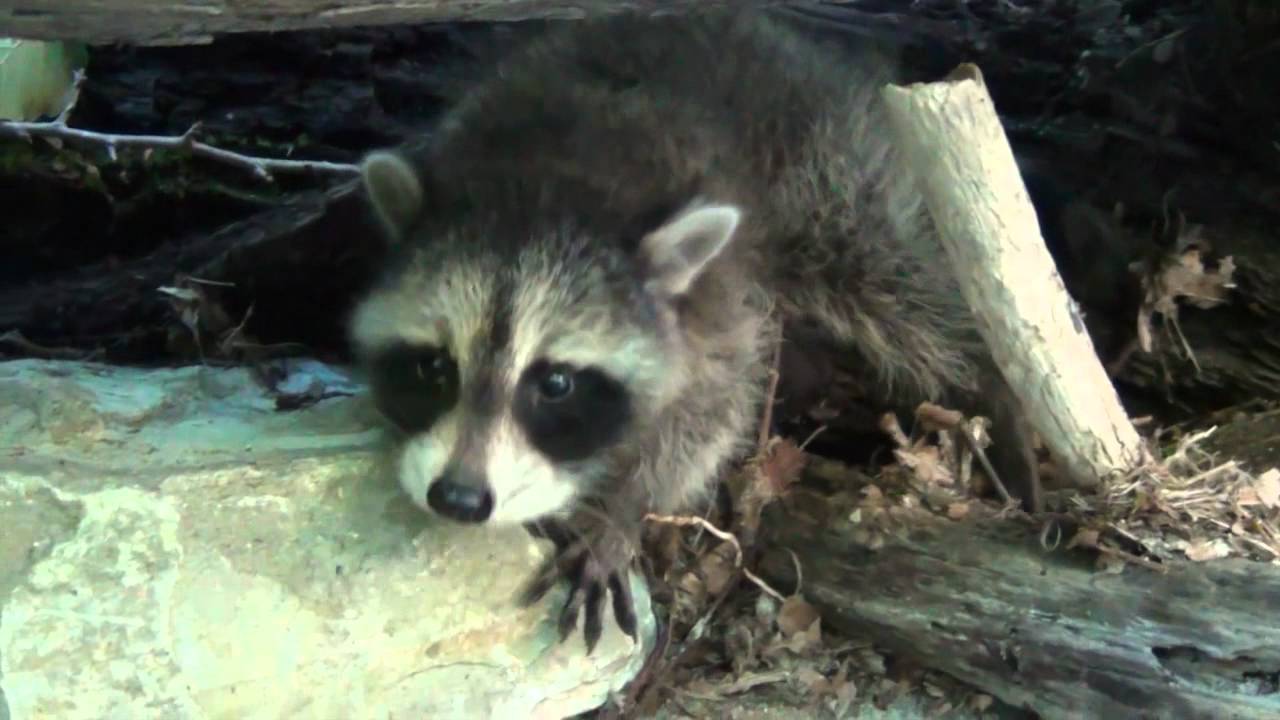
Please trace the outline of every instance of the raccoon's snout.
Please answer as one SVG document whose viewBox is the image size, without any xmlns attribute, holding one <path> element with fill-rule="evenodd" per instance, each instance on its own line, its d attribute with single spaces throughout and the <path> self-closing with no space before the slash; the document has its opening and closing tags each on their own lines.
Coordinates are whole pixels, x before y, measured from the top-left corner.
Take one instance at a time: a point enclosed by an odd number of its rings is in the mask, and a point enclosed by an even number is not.
<svg viewBox="0 0 1280 720">
<path fill-rule="evenodd" d="M 470 523 L 482 523 L 488 519 L 494 509 L 494 497 L 491 491 L 483 481 L 465 480 L 461 477 L 466 471 L 458 469 L 447 470 L 431 484 L 427 494 L 427 503 L 434 511 L 443 516 L 459 522 Z"/>
</svg>

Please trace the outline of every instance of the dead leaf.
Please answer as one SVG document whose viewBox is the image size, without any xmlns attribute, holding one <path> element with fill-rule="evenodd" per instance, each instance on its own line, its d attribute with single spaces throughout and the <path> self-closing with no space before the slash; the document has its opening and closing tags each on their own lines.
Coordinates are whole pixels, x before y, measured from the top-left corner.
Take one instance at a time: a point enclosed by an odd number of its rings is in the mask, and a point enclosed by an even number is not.
<svg viewBox="0 0 1280 720">
<path fill-rule="evenodd" d="M 970 502 L 954 502 L 947 506 L 947 516 L 953 520 L 960 520 L 968 516 L 972 508 Z"/>
<path fill-rule="evenodd" d="M 910 449 L 894 449 L 894 454 L 900 464 L 911 471 L 915 478 L 925 485 L 954 485 L 954 477 L 950 470 L 940 456 L 939 449 L 935 446 L 922 446 Z"/>
<path fill-rule="evenodd" d="M 827 678 L 811 666 L 805 665 L 796 670 L 795 675 L 796 679 L 808 688 L 811 692 L 820 693 L 826 692 L 829 682 Z"/>
<path fill-rule="evenodd" d="M 1140 348 L 1145 352 L 1151 352 L 1153 331 L 1151 326 L 1154 314 L 1159 314 L 1176 326 L 1178 319 L 1178 304 L 1180 300 L 1202 309 L 1209 309 L 1226 302 L 1230 292 L 1235 286 L 1233 278 L 1235 267 L 1233 257 L 1227 256 L 1220 260 L 1215 271 L 1205 269 L 1204 256 L 1210 249 L 1210 244 L 1203 236 L 1201 226 L 1193 226 L 1179 232 L 1176 249 L 1158 261 L 1155 269 L 1142 274 L 1141 283 L 1145 292 L 1138 316 L 1138 336 Z"/>
<path fill-rule="evenodd" d="M 857 684 L 852 680 L 846 679 L 840 683 L 836 689 L 836 702 L 833 710 L 836 717 L 844 717 L 847 712 L 857 697 Z"/>
<path fill-rule="evenodd" d="M 1105 553 L 1098 556 L 1095 566 L 1099 572 L 1113 575 L 1117 575 L 1123 572 L 1128 564 L 1125 558 L 1122 556 L 1110 553 Z"/>
<path fill-rule="evenodd" d="M 780 671 L 764 673 L 748 673 L 738 678 L 731 684 L 716 688 L 718 694 L 731 695 L 745 692 L 757 686 L 785 681 L 789 677 L 789 673 Z"/>
<path fill-rule="evenodd" d="M 992 707 L 994 700 L 993 696 L 982 693 L 977 693 L 970 697 L 968 703 L 971 709 L 980 713 L 985 712 Z"/>
<path fill-rule="evenodd" d="M 738 503 L 741 509 L 743 526 L 751 530 L 758 529 L 762 510 L 775 500 L 785 496 L 789 488 L 800 478 L 807 460 L 806 454 L 791 439 L 773 437 L 764 448 L 745 469 L 744 485 Z"/>
<path fill-rule="evenodd" d="M 904 448 L 910 447 L 910 442 L 907 436 L 901 427 L 895 414 L 893 413 L 884 413 L 881 417 L 879 423 L 880 429 L 886 433 L 899 447 Z"/>
<path fill-rule="evenodd" d="M 1275 508 L 1280 506 L 1280 469 L 1272 468 L 1257 478 L 1253 484 L 1253 488 L 1257 494 L 1258 499 L 1268 508 Z"/>
<path fill-rule="evenodd" d="M 933 718 L 936 717 L 943 717 L 952 712 L 953 708 L 952 704 L 948 701 L 944 699 L 936 702 L 927 711 L 927 717 Z"/>
<path fill-rule="evenodd" d="M 781 632 L 781 641 L 773 644 L 775 648 L 789 651 L 796 654 L 803 654 L 822 645 L 821 620 L 816 611 L 800 596 L 792 596 L 786 600 L 779 612 L 777 623 Z"/>
<path fill-rule="evenodd" d="M 1065 549 L 1072 549 L 1076 547 L 1093 548 L 1097 548 L 1100 537 L 1099 531 L 1093 529 L 1081 528 L 1068 542 Z"/>
<path fill-rule="evenodd" d="M 921 422 L 923 429 L 927 432 L 933 432 L 945 430 L 953 430 L 960 426 L 964 419 L 963 413 L 928 402 L 923 402 L 916 409 L 916 418 Z"/>
<path fill-rule="evenodd" d="M 1227 557 L 1230 553 L 1230 548 L 1226 543 L 1219 540 L 1207 541 L 1202 540 L 1191 543 L 1184 551 L 1189 560 L 1200 562 Z"/>
<path fill-rule="evenodd" d="M 793 595 L 786 599 L 779 610 L 777 618 L 777 622 L 779 629 L 786 638 L 798 633 L 807 631 L 820 616 L 817 610 L 799 595 Z"/>
<path fill-rule="evenodd" d="M 734 563 L 736 552 L 733 544 L 727 541 L 721 541 L 699 559 L 699 566 L 705 585 L 705 591 L 717 596 L 733 578 L 735 574 L 735 567 Z"/>
<path fill-rule="evenodd" d="M 773 497 L 781 496 L 794 483 L 799 479 L 806 463 L 807 456 L 791 439 L 779 439 L 770 445 L 769 453 L 761 464 L 761 470 Z"/>
</svg>

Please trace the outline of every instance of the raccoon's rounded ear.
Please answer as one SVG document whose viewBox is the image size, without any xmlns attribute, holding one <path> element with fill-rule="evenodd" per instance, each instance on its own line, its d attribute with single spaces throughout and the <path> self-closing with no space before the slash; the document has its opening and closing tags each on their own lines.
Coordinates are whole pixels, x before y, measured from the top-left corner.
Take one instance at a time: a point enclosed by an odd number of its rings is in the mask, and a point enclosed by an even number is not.
<svg viewBox="0 0 1280 720">
<path fill-rule="evenodd" d="M 685 293 L 705 270 L 706 266 L 722 252 L 733 238 L 741 218 L 741 209 L 732 205 L 699 205 L 683 211 L 657 229 L 650 232 L 641 240 L 640 249 L 647 262 L 649 280 L 655 288 L 668 296 L 677 296 Z"/>
<path fill-rule="evenodd" d="M 395 152 L 379 150 L 368 154 L 361 163 L 361 176 L 366 192 L 379 219 L 395 241 L 399 241 L 421 211 L 424 198 L 422 181 L 406 159 Z"/>
</svg>

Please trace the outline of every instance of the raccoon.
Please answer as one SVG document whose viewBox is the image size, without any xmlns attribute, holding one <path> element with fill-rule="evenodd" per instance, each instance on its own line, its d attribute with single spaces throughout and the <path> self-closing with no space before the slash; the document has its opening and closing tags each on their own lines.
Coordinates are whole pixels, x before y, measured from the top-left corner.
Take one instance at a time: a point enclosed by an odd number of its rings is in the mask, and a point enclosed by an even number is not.
<svg viewBox="0 0 1280 720">
<path fill-rule="evenodd" d="M 557 552 L 529 581 L 520 602 L 533 603 L 562 578 L 572 589 L 558 616 L 562 641 L 581 615 L 588 653 L 601 635 L 603 597 L 611 593 L 617 624 L 634 638 L 635 618 L 625 579 L 647 513 L 687 512 L 706 499 L 722 470 L 751 449 L 775 342 L 809 337 L 804 348 L 873 378 L 888 403 L 947 400 L 991 415 L 998 429 L 995 458 L 1002 477 L 1032 510 L 1040 503 L 1033 455 L 1018 406 L 987 356 L 913 184 L 889 142 L 879 89 L 895 77 L 877 52 L 843 53 L 815 43 L 764 10 L 715 10 L 677 16 L 614 15 L 564 24 L 511 51 L 454 99 L 429 136 L 416 145 L 372 152 L 362 161 L 362 179 L 375 214 L 393 241 L 386 272 L 351 314 L 351 336 L 378 407 L 400 431 L 399 470 L 402 487 L 419 507 L 463 523 L 519 523 L 556 541 Z"/>
</svg>

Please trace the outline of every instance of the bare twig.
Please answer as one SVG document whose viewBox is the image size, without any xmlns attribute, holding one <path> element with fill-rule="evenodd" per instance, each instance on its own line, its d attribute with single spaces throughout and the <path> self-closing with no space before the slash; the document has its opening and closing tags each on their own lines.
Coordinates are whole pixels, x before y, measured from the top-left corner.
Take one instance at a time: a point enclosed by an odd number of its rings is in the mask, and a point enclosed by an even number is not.
<svg viewBox="0 0 1280 720">
<path fill-rule="evenodd" d="M 734 569 L 741 567 L 743 555 L 741 547 L 736 537 L 731 533 L 720 529 L 710 522 L 701 517 L 693 516 L 664 516 L 650 513 L 645 516 L 645 520 L 686 527 L 695 525 L 700 526 L 708 532 L 732 545 L 735 550 Z"/>
<path fill-rule="evenodd" d="M 758 452 L 763 452 L 768 446 L 771 430 L 773 410 L 780 376 L 780 360 L 781 346 L 783 341 L 782 326 L 780 321 L 775 340 L 769 373 L 769 378 L 758 436 L 757 448 Z"/>
<path fill-rule="evenodd" d="M 984 471 L 1003 502 L 1007 504 L 1013 502 L 1011 497 L 995 469 L 981 446 L 962 424 L 955 429 L 968 448 L 978 460 Z"/>
<path fill-rule="evenodd" d="M 273 172 L 310 172 L 355 175 L 359 167 L 353 164 L 322 161 L 305 161 L 254 157 L 215 147 L 196 140 L 195 136 L 201 127 L 198 122 L 180 136 L 142 135 L 128 135 L 95 132 L 67 126 L 67 119 L 77 99 L 84 77 L 83 71 L 78 70 L 72 88 L 69 92 L 69 102 L 54 120 L 45 122 L 0 121 L 0 137 L 9 137 L 27 140 L 36 137 L 79 142 L 104 147 L 113 162 L 117 157 L 117 149 L 125 147 L 181 150 L 233 166 L 249 170 L 256 176 L 268 182 L 274 181 Z"/>
<path fill-rule="evenodd" d="M 101 350 L 82 350 L 70 348 L 60 348 L 44 346 L 27 339 L 19 330 L 11 330 L 0 334 L 0 347 L 9 346 L 29 356 L 50 359 L 83 360 L 91 359 L 101 356 Z"/>
<path fill-rule="evenodd" d="M 743 553 L 742 548 L 738 540 L 732 533 L 722 530 L 703 518 L 694 516 L 663 516 L 650 513 L 645 516 L 645 520 L 681 526 L 698 526 L 720 539 L 731 544 L 735 550 L 734 566 L 735 570 L 739 570 L 763 591 L 779 600 L 785 600 L 785 596 L 770 586 L 762 579 L 743 566 Z"/>
</svg>

